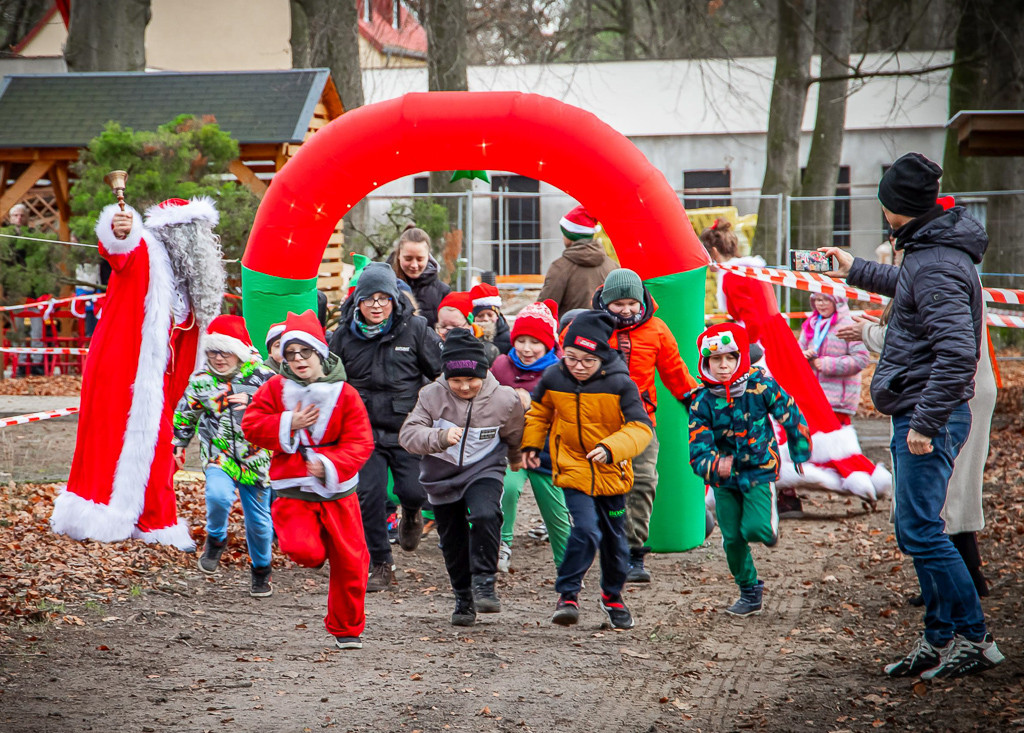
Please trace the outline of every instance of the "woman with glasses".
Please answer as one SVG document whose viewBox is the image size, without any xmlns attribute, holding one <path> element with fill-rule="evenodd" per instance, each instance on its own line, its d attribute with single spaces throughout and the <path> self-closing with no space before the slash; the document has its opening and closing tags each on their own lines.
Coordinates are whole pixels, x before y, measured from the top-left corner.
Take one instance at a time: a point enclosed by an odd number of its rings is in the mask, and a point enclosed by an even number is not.
<svg viewBox="0 0 1024 733">
<path fill-rule="evenodd" d="M 341 321 L 331 340 L 331 351 L 341 357 L 350 383 L 357 388 L 366 406 L 373 431 L 375 450 L 360 473 L 358 493 L 366 540 L 370 555 L 370 573 L 367 592 L 382 591 L 395 582 L 394 562 L 388 538 L 386 503 L 389 468 L 394 478 L 394 492 L 403 507 L 397 543 L 406 551 L 416 550 L 424 528 L 421 507 L 427 498 L 419 480 L 419 457 L 408 453 L 398 444 L 398 434 L 404 420 L 416 404 L 420 388 L 441 374 L 440 340 L 423 317 L 414 314 L 408 300 L 400 295 L 394 270 L 385 263 L 370 263 L 361 272 L 354 291 L 343 305 Z"/>
</svg>

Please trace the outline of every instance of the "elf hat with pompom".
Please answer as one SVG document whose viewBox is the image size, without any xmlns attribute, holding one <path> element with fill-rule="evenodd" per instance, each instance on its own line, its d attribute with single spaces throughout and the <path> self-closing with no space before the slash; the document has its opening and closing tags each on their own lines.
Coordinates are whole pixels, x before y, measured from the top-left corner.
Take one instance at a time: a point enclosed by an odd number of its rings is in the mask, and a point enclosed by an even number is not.
<svg viewBox="0 0 1024 733">
<path fill-rule="evenodd" d="M 699 376 L 707 385 L 729 387 L 733 384 L 747 377 L 750 371 L 749 338 L 745 328 L 735 323 L 722 323 L 711 327 L 702 333 L 697 340 L 699 355 Z M 713 376 L 710 369 L 710 359 L 712 355 L 736 353 L 739 360 L 736 368 L 727 381 L 720 381 Z"/>
<path fill-rule="evenodd" d="M 517 338 L 528 335 L 544 344 L 548 351 L 554 348 L 557 337 L 557 305 L 552 299 L 527 305 L 517 315 L 511 330 L 511 340 L 514 344 Z"/>
<path fill-rule="evenodd" d="M 454 308 L 463 314 L 466 318 L 468 322 L 473 323 L 473 300 L 472 295 L 468 292 L 455 292 L 453 291 L 444 297 L 438 305 L 438 311 L 447 307 Z"/>
<path fill-rule="evenodd" d="M 308 310 L 301 314 L 289 312 L 285 321 L 285 330 L 282 336 L 281 350 L 283 355 L 289 344 L 298 343 L 314 349 L 323 361 L 328 358 L 329 352 L 325 332 L 313 310 Z"/>
<path fill-rule="evenodd" d="M 472 311 L 475 316 L 483 310 L 488 309 L 499 311 L 502 306 L 502 300 L 499 292 L 496 286 L 486 283 L 480 283 L 472 288 L 469 292 L 472 299 L 473 310 Z"/>
<path fill-rule="evenodd" d="M 597 220 L 582 206 L 577 206 L 565 215 L 559 222 L 561 230 L 564 236 L 572 241 L 592 238 L 596 232 Z"/>
<path fill-rule="evenodd" d="M 212 320 L 202 338 L 202 351 L 219 351 L 236 355 L 243 363 L 254 359 L 252 342 L 247 330 L 244 319 L 240 316 L 234 315 L 220 315 Z"/>
</svg>

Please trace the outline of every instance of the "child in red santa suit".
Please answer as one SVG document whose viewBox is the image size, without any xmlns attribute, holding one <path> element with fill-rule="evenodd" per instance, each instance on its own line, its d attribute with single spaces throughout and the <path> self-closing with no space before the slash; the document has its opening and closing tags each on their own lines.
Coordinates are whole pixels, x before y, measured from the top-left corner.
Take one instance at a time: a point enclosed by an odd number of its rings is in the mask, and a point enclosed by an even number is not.
<svg viewBox="0 0 1024 733">
<path fill-rule="evenodd" d="M 281 550 L 302 567 L 319 567 L 329 559 L 330 575 L 327 613 L 324 624 L 339 649 L 361 649 L 365 621 L 364 602 L 369 561 L 356 491 L 359 471 L 373 451 L 373 437 L 366 409 L 356 389 L 347 383 L 340 359 L 329 352 L 324 331 L 312 309 L 300 315 L 289 312 L 281 339 L 283 358 L 281 373 L 260 387 L 243 419 L 242 427 L 248 441 L 273 451 L 270 472 L 271 485 L 278 497 L 272 505 L 272 519 Z"/>
</svg>

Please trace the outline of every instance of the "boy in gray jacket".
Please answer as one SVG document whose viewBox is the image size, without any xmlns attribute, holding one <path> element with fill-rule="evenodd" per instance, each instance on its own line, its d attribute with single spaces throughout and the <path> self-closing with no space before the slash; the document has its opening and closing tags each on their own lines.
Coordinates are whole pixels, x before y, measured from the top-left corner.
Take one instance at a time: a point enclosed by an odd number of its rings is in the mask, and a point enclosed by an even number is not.
<svg viewBox="0 0 1024 733">
<path fill-rule="evenodd" d="M 506 466 L 519 471 L 525 411 L 514 389 L 500 385 L 490 373 L 483 345 L 466 329 L 451 330 L 442 349 L 442 376 L 420 390 L 417 404 L 400 429 L 399 442 L 406 451 L 423 456 L 419 478 L 433 507 L 445 563 L 456 599 L 451 624 L 465 627 L 475 623 L 476 613 L 499 613 L 501 604 L 494 590 L 502 519 L 500 504 Z"/>
</svg>

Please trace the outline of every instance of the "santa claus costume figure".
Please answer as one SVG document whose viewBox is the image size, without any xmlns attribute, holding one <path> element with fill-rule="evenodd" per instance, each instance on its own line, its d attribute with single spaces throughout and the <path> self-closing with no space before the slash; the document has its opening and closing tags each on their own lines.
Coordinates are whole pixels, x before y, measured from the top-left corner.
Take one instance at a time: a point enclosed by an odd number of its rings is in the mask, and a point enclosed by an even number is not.
<svg viewBox="0 0 1024 733">
<path fill-rule="evenodd" d="M 768 284 L 732 273 L 719 271 L 718 276 L 718 306 L 746 328 L 752 345 L 757 341 L 763 349 L 766 368 L 784 390 L 793 397 L 804 416 L 812 433 L 812 465 L 804 464 L 804 476 L 799 476 L 789 458 L 784 436 L 780 437 L 780 449 L 783 463 L 778 487 L 788 487 L 801 483 L 816 483 L 825 488 L 855 495 L 872 503 L 891 491 L 892 476 L 883 465 L 875 465 L 862 454 L 854 427 L 841 425 L 786 320 L 780 312 L 772 287 Z M 766 266 L 761 257 L 737 257 L 737 239 L 728 221 L 717 220 L 702 233 L 700 239 L 716 262 L 759 267 Z"/>
<path fill-rule="evenodd" d="M 220 311 L 225 282 L 219 239 L 213 232 L 219 217 L 210 198 L 171 199 L 147 210 L 145 226 L 137 212 L 129 207 L 122 213 L 115 204 L 102 210 L 96 229 L 100 252 L 112 267 L 103 316 L 93 336 L 84 370 L 77 442 L 67 487 L 56 499 L 50 523 L 54 531 L 79 539 L 118 541 L 133 537 L 190 551 L 196 549 L 187 524 L 178 520 L 173 482 L 172 420 L 175 407 L 197 365 L 198 338 Z"/>
</svg>

